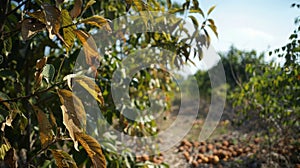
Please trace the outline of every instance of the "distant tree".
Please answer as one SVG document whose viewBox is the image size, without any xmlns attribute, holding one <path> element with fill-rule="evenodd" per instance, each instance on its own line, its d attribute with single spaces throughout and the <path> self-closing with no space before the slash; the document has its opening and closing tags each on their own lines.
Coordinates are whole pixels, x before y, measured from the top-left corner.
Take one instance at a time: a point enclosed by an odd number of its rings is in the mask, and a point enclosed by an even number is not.
<svg viewBox="0 0 300 168">
<path fill-rule="evenodd" d="M 273 61 L 267 64 L 250 64 L 246 65 L 246 72 L 251 75 L 250 78 L 242 83 L 241 87 L 239 87 L 232 93 L 231 98 L 239 113 L 244 116 L 246 120 L 241 120 L 249 123 L 249 121 L 258 124 L 259 127 L 252 127 L 267 137 L 270 149 L 277 146 L 280 140 L 285 139 L 287 143 L 291 143 L 290 139 L 297 140 L 299 138 L 300 128 L 300 108 L 299 104 L 300 96 L 300 68 L 299 64 L 300 44 L 300 29 L 299 22 L 296 22 L 297 28 L 289 38 L 290 42 L 281 48 L 269 52 L 270 56 L 272 54 L 286 58 L 283 66 L 278 65 Z M 292 7 L 296 6 L 300 7 L 300 5 L 293 4 Z M 292 159 L 293 164 L 298 160 Z M 293 150 L 293 152 L 296 152 L 300 150 Z M 295 158 L 292 156 L 285 156 L 288 157 Z M 293 153 L 295 155 L 299 154 Z"/>
</svg>

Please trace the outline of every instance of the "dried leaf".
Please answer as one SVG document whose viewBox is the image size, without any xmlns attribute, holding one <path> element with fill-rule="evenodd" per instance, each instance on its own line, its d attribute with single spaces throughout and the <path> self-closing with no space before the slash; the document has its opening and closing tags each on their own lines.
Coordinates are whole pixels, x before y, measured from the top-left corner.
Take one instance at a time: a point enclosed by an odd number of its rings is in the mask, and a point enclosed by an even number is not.
<svg viewBox="0 0 300 168">
<path fill-rule="evenodd" d="M 29 16 L 34 18 L 41 22 L 41 23 L 46 24 L 46 22 L 45 13 L 43 11 L 39 10 L 38 11 L 32 12 L 27 12 L 26 14 L 30 15 Z"/>
<path fill-rule="evenodd" d="M 62 27 L 66 27 L 64 28 L 63 29 L 63 35 L 64 41 L 67 51 L 69 51 L 69 49 L 73 46 L 75 38 L 74 29 L 75 31 L 76 27 L 77 26 L 73 25 L 71 16 L 70 16 L 68 11 L 64 9 L 61 13 L 62 13 Z"/>
<path fill-rule="evenodd" d="M 34 19 L 24 19 L 21 24 L 21 33 L 23 40 L 27 40 L 34 36 L 36 34 L 41 31 L 45 28 L 45 24 L 42 23 Z"/>
<path fill-rule="evenodd" d="M 77 77 L 73 78 L 75 83 L 76 81 L 79 84 L 91 94 L 102 106 L 104 103 L 104 99 L 102 95 L 102 93 L 99 87 L 98 86 L 91 78 L 83 76 L 75 76 Z"/>
<path fill-rule="evenodd" d="M 43 6 L 45 13 L 46 23 L 46 27 L 48 30 L 49 34 L 49 38 L 52 39 L 55 37 L 53 36 L 59 33 L 59 32 L 61 21 L 61 14 L 60 10 L 56 7 L 48 4 L 43 4 Z"/>
<path fill-rule="evenodd" d="M 75 0 L 74 2 L 74 6 L 70 12 L 70 16 L 73 18 L 77 18 L 81 13 L 82 5 L 82 0 Z"/>
<path fill-rule="evenodd" d="M 42 58 L 38 60 L 37 59 L 36 66 L 36 70 L 40 70 L 44 67 L 47 62 L 48 57 L 44 57 Z"/>
<path fill-rule="evenodd" d="M 94 64 L 93 59 L 93 58 L 97 60 L 99 57 L 100 56 L 97 50 L 97 47 L 95 42 L 93 38 L 87 33 L 81 30 L 74 30 L 74 31 L 78 38 L 81 42 L 83 45 L 85 55 L 87 64 L 92 65 Z"/>
<path fill-rule="evenodd" d="M 42 74 L 43 69 L 47 61 L 48 57 L 44 57 L 42 58 L 38 60 L 37 59 L 36 65 L 35 80 L 35 88 L 38 88 L 39 87 L 42 80 L 43 75 Z"/>
<path fill-rule="evenodd" d="M 62 89 L 63 90 L 58 90 L 58 94 L 61 102 L 62 104 L 61 108 L 63 113 L 63 122 L 69 132 L 70 136 L 74 142 L 74 146 L 77 151 L 78 149 L 78 143 L 76 139 L 75 138 L 75 133 L 78 132 L 82 132 L 82 130 L 85 130 L 86 124 L 86 114 L 82 103 L 80 99 L 70 91 Z"/>
<path fill-rule="evenodd" d="M 76 162 L 74 160 L 69 154 L 61 150 L 51 150 L 51 151 L 56 162 L 57 167 L 60 168 L 77 168 Z"/>
<path fill-rule="evenodd" d="M 84 19 L 79 22 L 83 23 L 88 24 L 95 26 L 96 26 L 101 29 L 103 28 L 107 31 L 111 33 L 112 32 L 111 28 L 109 24 L 109 20 L 104 18 L 104 17 L 96 15 L 95 14 L 94 16 Z"/>
<path fill-rule="evenodd" d="M 53 132 L 52 127 L 46 115 L 39 107 L 35 106 L 33 106 L 33 108 L 37 117 L 39 126 L 39 131 L 41 144 L 43 149 L 45 149 L 53 140 L 54 136 Z"/>
<path fill-rule="evenodd" d="M 50 119 L 52 127 L 56 127 L 55 128 L 57 127 L 56 119 L 52 111 L 50 111 Z"/>
<path fill-rule="evenodd" d="M 15 102 L 7 103 L 9 102 L 3 102 L 4 106 L 9 110 L 9 114 L 6 118 L 5 124 L 4 122 L 2 125 L 1 129 L 4 133 L 4 130 L 6 125 L 11 127 L 12 125 L 12 123 L 14 119 L 17 115 L 18 113 L 19 115 L 20 111 L 17 106 Z M 2 92 L 0 92 L 0 101 L 4 100 L 8 100 L 10 99 L 8 95 L 7 95 Z"/>
<path fill-rule="evenodd" d="M 5 157 L 4 158 L 4 162 L 8 165 L 9 165 L 10 168 L 16 168 L 18 167 L 17 158 L 16 152 L 14 148 L 10 148 L 6 153 Z"/>
<path fill-rule="evenodd" d="M 106 168 L 106 162 L 104 154 L 103 155 L 102 150 L 100 145 L 95 139 L 88 135 L 83 133 L 76 133 L 75 135 L 77 140 L 78 140 L 85 150 L 92 161 L 93 164 L 95 168 Z"/>
</svg>

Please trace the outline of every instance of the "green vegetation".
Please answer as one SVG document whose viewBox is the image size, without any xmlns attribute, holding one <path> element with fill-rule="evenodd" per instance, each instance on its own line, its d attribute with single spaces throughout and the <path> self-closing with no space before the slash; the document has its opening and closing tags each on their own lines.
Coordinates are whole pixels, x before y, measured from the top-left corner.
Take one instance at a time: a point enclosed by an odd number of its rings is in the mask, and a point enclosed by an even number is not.
<svg viewBox="0 0 300 168">
<path fill-rule="evenodd" d="M 120 132 L 134 136 L 157 135 L 156 122 L 147 120 L 152 114 L 144 115 L 136 113 L 134 117 L 139 117 L 139 122 L 125 118 L 124 113 L 131 108 L 146 109 L 150 106 L 150 96 L 160 96 L 162 90 L 167 103 L 154 102 L 163 109 L 168 110 L 174 93 L 177 88 L 169 74 L 161 66 L 159 71 L 155 67 L 138 71 L 130 80 L 130 100 L 117 108 L 112 98 L 111 87 L 111 81 L 117 68 L 121 66 L 121 62 L 126 54 L 133 53 L 148 46 L 164 48 L 174 52 L 172 56 L 160 59 L 164 61 L 162 65 L 179 67 L 185 62 L 190 61 L 189 55 L 191 48 L 185 41 L 189 39 L 178 39 L 180 35 L 184 34 L 189 36 L 199 44 L 195 50 L 195 54 L 201 56 L 202 47 L 209 45 L 210 39 L 207 29 L 211 30 L 217 36 L 217 31 L 213 19 L 208 16 L 213 11 L 214 7 L 210 8 L 206 14 L 202 11 L 197 0 L 187 1 L 182 5 L 169 1 L 150 1 L 146 3 L 141 0 L 111 1 L 77 0 L 65 2 L 60 0 L 37 1 L 33 0 L 2 0 L 0 4 L 0 46 L 1 50 L 0 77 L 0 100 L 1 142 L 0 151 L 1 167 L 5 165 L 12 167 L 16 165 L 27 167 L 89 167 L 143 167 L 156 164 L 147 158 L 147 162 L 137 164 L 135 155 L 128 149 L 124 149 L 120 155 L 116 152 L 117 146 L 121 142 L 105 134 L 106 139 L 100 142 L 94 138 L 98 135 L 104 136 L 104 132 L 100 130 L 102 122 L 98 121 L 100 114 L 86 112 L 93 111 L 92 101 L 82 101 L 82 97 L 86 100 L 95 100 L 96 107 L 100 109 L 105 120 Z M 119 32 L 121 24 L 114 24 L 115 18 L 121 23 L 127 21 L 126 14 L 130 16 L 139 16 L 131 21 L 136 28 L 152 29 L 152 24 L 156 23 L 167 30 L 160 33 L 146 31 L 138 33 L 127 33 L 134 30 L 129 27 Z M 178 20 L 175 16 L 185 14 L 194 27 L 194 32 L 188 32 L 184 26 L 184 20 Z M 76 59 L 82 48 L 85 56 L 83 61 L 87 69 L 76 69 Z M 156 11 L 165 14 L 173 14 L 174 19 L 170 18 L 167 22 L 174 25 L 170 30 L 164 23 L 164 15 L 156 16 L 151 11 Z M 204 43 L 197 37 L 202 33 L 208 43 Z M 111 44 L 106 47 L 97 47 L 100 43 Z M 71 91 L 74 86 L 81 87 L 80 91 Z M 132 65 L 140 63 L 138 59 L 132 59 Z M 96 32 L 98 39 L 92 37 Z"/>
<path fill-rule="evenodd" d="M 168 0 L 164 1 L 120 0 L 89 1 L 75 0 L 66 2 L 59 0 L 0 0 L 0 120 L 1 124 L 0 137 L 0 167 L 91 167 L 169 167 L 160 156 L 137 155 L 130 147 L 119 148 L 123 145 L 114 133 L 106 131 L 113 128 L 123 134 L 137 137 L 150 136 L 156 137 L 160 129 L 157 122 L 151 119 L 161 112 L 166 113 L 172 111 L 172 103 L 178 103 L 180 90 L 174 78 L 166 69 L 170 67 L 180 69 L 183 64 L 192 63 L 191 52 L 200 60 L 203 56 L 202 48 L 210 46 L 210 33 L 218 37 L 218 33 L 214 21 L 210 15 L 216 6 L 212 6 L 207 12 L 202 11 L 197 0 L 187 0 L 182 5 Z M 233 123 L 237 126 L 249 125 L 256 134 L 264 139 L 260 149 L 272 150 L 277 149 L 290 151 L 285 154 L 292 164 L 300 163 L 299 158 L 293 156 L 299 154 L 300 112 L 300 68 L 299 64 L 300 46 L 300 18 L 296 18 L 296 30 L 290 37 L 290 43 L 268 54 L 286 58 L 283 66 L 277 65 L 274 61 L 264 62 L 264 54 L 258 54 L 254 51 L 244 51 L 231 47 L 228 52 L 220 54 L 228 83 L 216 88 L 227 89 L 229 96 L 226 107 L 232 113 L 225 113 L 225 119 L 232 121 L 222 121 L 224 128 L 219 130 L 220 134 L 226 133 L 225 127 Z M 202 100 L 198 118 L 206 116 L 212 92 L 208 71 L 200 71 L 195 74 Z M 147 67 L 132 74 L 124 74 L 118 69 L 134 70 L 142 61 L 154 59 L 160 60 L 160 65 Z M 123 88 L 127 83 L 129 98 L 116 104 L 113 98 L 112 87 Z M 157 146 L 143 146 L 143 142 L 135 142 L 134 146 L 143 147 L 153 153 L 159 153 Z M 192 23 L 194 31 L 190 32 L 184 27 L 185 21 L 175 16 L 185 15 L 188 21 Z M 148 31 L 129 33 L 137 28 L 149 31 L 158 25 L 162 32 Z M 191 84 L 191 76 L 184 81 L 182 89 L 187 89 Z M 193 99 L 193 93 L 188 92 L 182 99 Z M 164 16 L 151 11 L 173 15 L 166 21 Z M 120 75 L 123 79 L 112 84 L 115 75 Z M 164 125 L 168 123 L 163 115 L 158 120 Z M 136 26 L 123 28 L 121 23 L 130 23 Z M 129 57 L 130 65 L 124 66 L 121 62 Z M 84 56 L 83 60 L 77 60 L 82 48 Z M 191 40 L 197 43 L 197 48 L 191 48 Z M 119 94 L 125 97 L 127 93 L 117 90 Z M 82 67 L 77 65 L 77 61 L 85 62 Z M 166 49 L 173 53 L 164 55 Z M 102 119 L 108 122 L 109 128 L 105 125 Z M 298 3 L 291 6 L 300 8 Z M 148 47 L 147 52 L 139 52 Z M 127 55 L 141 56 L 131 58 Z M 139 17 L 122 17 L 126 15 Z M 146 115 L 139 112 L 148 111 Z M 156 56 L 149 58 L 150 53 Z M 219 158 L 213 160 L 219 163 Z M 110 44 L 102 47 L 101 44 Z M 130 119 L 125 115 L 130 114 Z M 164 102 L 158 101 L 164 98 Z M 101 113 L 97 113 L 96 107 Z"/>
</svg>

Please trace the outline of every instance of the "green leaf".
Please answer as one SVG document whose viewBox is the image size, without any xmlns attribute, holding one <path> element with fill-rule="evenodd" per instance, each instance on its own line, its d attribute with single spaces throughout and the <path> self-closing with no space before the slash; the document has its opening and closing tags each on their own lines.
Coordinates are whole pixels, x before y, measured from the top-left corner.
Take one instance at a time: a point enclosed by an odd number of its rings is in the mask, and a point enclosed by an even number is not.
<svg viewBox="0 0 300 168">
<path fill-rule="evenodd" d="M 188 15 L 189 19 L 190 17 L 193 23 L 193 26 L 194 24 L 196 31 L 198 29 L 199 25 L 197 20 L 194 16 L 190 15 L 189 17 Z"/>
<path fill-rule="evenodd" d="M 6 69 L 0 69 L 0 77 L 4 79 L 5 81 L 7 78 L 13 81 L 15 81 L 19 76 L 19 74 L 15 71 L 10 70 Z"/>
<path fill-rule="evenodd" d="M 11 52 L 12 46 L 12 39 L 13 38 L 9 37 L 3 40 L 3 47 L 2 52 L 5 56 L 9 56 L 7 55 Z M 6 25 L 4 25 L 4 30 L 8 32 L 10 31 L 9 27 Z"/>
<path fill-rule="evenodd" d="M 53 82 L 51 81 L 53 80 L 55 73 L 55 69 L 53 65 L 51 64 L 46 64 L 43 69 L 42 74 L 45 79 L 46 79 L 47 83 Z"/>
<path fill-rule="evenodd" d="M 207 15 L 208 15 L 215 9 L 216 5 L 213 6 L 208 10 Z"/>
<path fill-rule="evenodd" d="M 294 52 L 300 52 L 300 46 L 297 47 L 292 50 Z"/>
</svg>

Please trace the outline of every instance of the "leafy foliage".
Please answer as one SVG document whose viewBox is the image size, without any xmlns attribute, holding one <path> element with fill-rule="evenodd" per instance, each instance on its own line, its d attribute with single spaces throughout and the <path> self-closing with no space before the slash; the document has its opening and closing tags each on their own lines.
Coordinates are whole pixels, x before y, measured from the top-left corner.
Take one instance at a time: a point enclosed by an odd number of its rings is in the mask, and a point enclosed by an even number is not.
<svg viewBox="0 0 300 168">
<path fill-rule="evenodd" d="M 154 163 L 142 163 L 136 164 L 134 156 L 129 149 L 123 151 L 123 156 L 115 154 L 117 142 L 111 139 L 100 144 L 86 132 L 87 123 L 86 102 L 82 102 L 71 90 L 74 85 L 78 85 L 96 100 L 108 122 L 126 134 L 135 135 L 157 135 L 156 123 L 153 121 L 138 123 L 125 118 L 122 111 L 116 109 L 112 99 L 110 82 L 113 73 L 117 68 L 122 60 L 119 49 L 127 53 L 131 53 L 148 45 L 165 48 L 176 52 L 171 60 L 165 60 L 168 65 L 180 67 L 184 63 L 191 60 L 189 55 L 192 49 L 184 40 L 180 40 L 175 36 L 170 35 L 177 31 L 182 32 L 186 31 L 181 22 L 176 22 L 173 32 L 155 33 L 151 32 L 129 35 L 124 32 L 118 32 L 117 37 L 123 39 L 118 41 L 103 55 L 99 54 L 96 41 L 92 37 L 93 32 L 112 33 L 112 28 L 109 21 L 126 14 L 133 15 L 140 15 L 146 27 L 152 18 L 149 11 L 167 12 L 173 14 L 181 14 L 186 10 L 190 10 L 189 16 L 195 27 L 192 37 L 199 44 L 195 54 L 201 59 L 202 47 L 209 45 L 210 37 L 206 30 L 208 26 L 217 37 L 217 31 L 214 21 L 209 16 L 215 7 L 210 8 L 206 15 L 201 9 L 197 0 L 187 1 L 181 6 L 174 2 L 152 1 L 145 2 L 140 0 L 113 1 L 77 0 L 65 2 L 58 0 L 54 1 L 14 0 L 2 0 L 0 4 L 0 40 L 1 56 L 4 60 L 0 64 L 0 120 L 2 124 L 1 134 L 0 158 L 13 168 L 17 163 L 26 167 L 53 166 L 54 162 L 59 167 L 82 167 L 87 166 L 102 167 L 123 167 L 146 166 Z M 166 71 L 150 68 L 138 72 L 130 84 L 130 99 L 139 109 L 145 109 L 149 104 L 149 90 L 159 89 L 166 92 L 166 103 L 159 105 L 165 110 L 169 109 L 174 90 L 178 89 L 170 76 Z M 82 47 L 84 51 L 86 64 L 90 67 L 93 78 L 83 72 L 76 74 L 72 73 L 76 58 Z M 204 20 L 200 25 L 198 14 Z M 93 64 L 98 61 L 100 64 L 99 68 Z M 159 90 L 151 95 L 159 96 Z M 203 44 L 203 38 L 208 40 L 207 44 Z M 99 130 L 98 134 L 105 134 Z M 202 38 L 197 38 L 200 33 Z M 105 47 L 99 49 L 105 51 Z"/>
<path fill-rule="evenodd" d="M 299 51 L 296 49 L 299 48 L 299 37 L 300 27 L 298 24 L 297 27 L 293 34 L 289 38 L 290 42 L 281 48 L 269 52 L 270 55 L 274 53 L 279 57 L 284 57 L 285 59 L 284 65 L 281 66 L 273 62 L 262 64 L 246 64 L 246 72 L 249 74 L 250 78 L 242 83 L 240 87 L 232 94 L 232 99 L 239 112 L 246 118 L 245 122 L 254 121 L 253 119 L 263 128 L 261 132 L 266 134 L 272 146 L 279 142 L 277 141 L 279 137 L 299 139 L 299 131 L 300 125 L 299 120 L 300 116 L 299 101 L 300 96 L 299 59 Z"/>
</svg>

